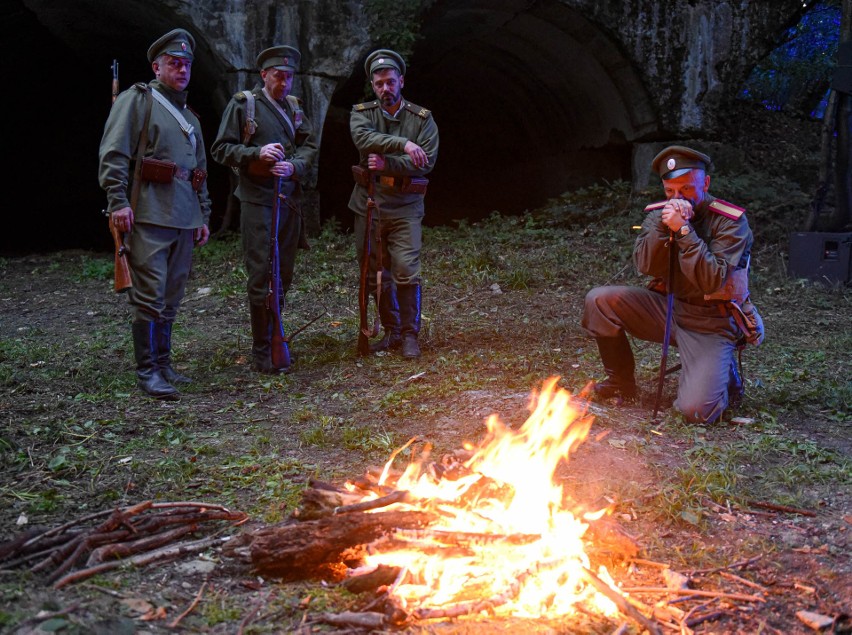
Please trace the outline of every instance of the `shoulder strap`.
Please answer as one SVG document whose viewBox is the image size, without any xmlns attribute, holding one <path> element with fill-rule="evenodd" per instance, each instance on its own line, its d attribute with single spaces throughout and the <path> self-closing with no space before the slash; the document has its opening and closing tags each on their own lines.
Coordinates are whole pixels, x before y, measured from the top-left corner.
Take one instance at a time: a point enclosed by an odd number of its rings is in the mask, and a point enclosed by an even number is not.
<svg viewBox="0 0 852 635">
<path fill-rule="evenodd" d="M 256 131 L 257 127 L 255 116 L 255 99 L 253 93 L 247 89 L 242 92 L 246 99 L 246 119 L 243 132 L 243 145 L 247 144 Z"/>
<path fill-rule="evenodd" d="M 714 212 L 721 215 L 734 220 L 738 220 L 744 213 L 745 209 L 727 202 L 720 199 L 715 199 L 709 204 L 708 208 Z"/>
<path fill-rule="evenodd" d="M 168 99 L 157 90 L 152 88 L 151 94 L 175 119 L 192 144 L 194 152 L 196 148 L 196 140 L 194 134 L 194 129 L 192 125 L 188 123 L 181 113 L 177 109 Z"/>
<path fill-rule="evenodd" d="M 148 90 L 146 86 L 145 92 L 146 94 L 146 113 L 144 118 L 137 150 L 130 200 L 130 207 L 136 214 L 136 209 L 141 181 L 141 176 L 142 160 L 147 147 L 148 139 L 148 130 L 153 102 L 152 90 Z"/>
</svg>

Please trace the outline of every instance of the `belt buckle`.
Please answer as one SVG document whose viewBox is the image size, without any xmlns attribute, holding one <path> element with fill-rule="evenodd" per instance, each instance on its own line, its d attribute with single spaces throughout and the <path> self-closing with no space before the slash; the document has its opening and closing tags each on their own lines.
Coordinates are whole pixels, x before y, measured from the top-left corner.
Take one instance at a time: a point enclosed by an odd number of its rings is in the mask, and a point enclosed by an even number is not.
<svg viewBox="0 0 852 635">
<path fill-rule="evenodd" d="M 394 177 L 388 176 L 379 176 L 379 184 L 388 187 L 394 187 L 395 183 Z"/>
</svg>

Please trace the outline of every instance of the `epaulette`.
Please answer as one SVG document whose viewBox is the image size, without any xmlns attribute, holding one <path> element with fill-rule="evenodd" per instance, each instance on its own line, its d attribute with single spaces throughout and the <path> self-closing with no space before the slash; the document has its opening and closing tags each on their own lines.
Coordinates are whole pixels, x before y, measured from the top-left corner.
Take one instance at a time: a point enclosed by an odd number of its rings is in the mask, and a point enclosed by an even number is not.
<svg viewBox="0 0 852 635">
<path fill-rule="evenodd" d="M 646 206 L 643 210 L 647 213 L 659 209 L 663 208 L 668 202 L 668 200 L 652 203 Z"/>
<path fill-rule="evenodd" d="M 371 102 L 360 103 L 353 106 L 353 109 L 360 112 L 361 111 L 377 108 L 380 104 L 379 100 L 375 100 Z"/>
<path fill-rule="evenodd" d="M 407 101 L 405 101 L 404 106 L 407 110 L 425 119 L 431 115 L 431 111 L 427 109 Z"/>
<path fill-rule="evenodd" d="M 144 82 L 138 82 L 134 84 L 134 87 L 141 92 L 148 92 L 149 90 L 149 85 Z"/>
<path fill-rule="evenodd" d="M 714 199 L 709 205 L 708 208 L 714 212 L 721 215 L 734 220 L 738 220 L 745 212 L 745 209 L 722 200 L 718 199 Z"/>
<path fill-rule="evenodd" d="M 200 118 L 201 118 L 198 112 L 188 105 L 186 107 L 200 122 Z"/>
<path fill-rule="evenodd" d="M 290 103 L 292 107 L 296 108 L 301 106 L 302 102 L 299 98 L 293 95 L 287 95 L 286 100 Z"/>
</svg>

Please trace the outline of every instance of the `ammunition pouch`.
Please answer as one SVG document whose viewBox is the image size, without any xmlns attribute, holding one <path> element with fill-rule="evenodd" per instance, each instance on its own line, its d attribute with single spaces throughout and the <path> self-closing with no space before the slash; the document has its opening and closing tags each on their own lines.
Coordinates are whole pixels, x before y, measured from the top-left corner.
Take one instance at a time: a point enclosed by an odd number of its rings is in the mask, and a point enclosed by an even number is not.
<svg viewBox="0 0 852 635">
<path fill-rule="evenodd" d="M 381 175 L 372 175 L 373 182 L 382 187 L 392 189 L 401 193 L 411 193 L 425 195 L 427 188 L 429 182 L 427 178 L 420 177 Z M 353 178 L 355 183 L 363 187 L 369 186 L 371 176 L 369 170 L 359 165 L 352 165 Z"/>
<path fill-rule="evenodd" d="M 765 340 L 765 332 L 762 318 L 753 304 L 747 296 L 745 300 L 741 305 L 735 301 L 731 301 L 727 303 L 730 310 L 731 314 L 748 343 L 758 347 Z"/>
<path fill-rule="evenodd" d="M 189 181 L 196 192 L 200 190 L 207 177 L 207 172 L 199 168 L 191 170 L 177 166 L 174 162 L 150 158 L 143 158 L 140 174 L 140 178 L 144 181 L 156 183 L 167 184 L 171 183 L 175 179 Z"/>
</svg>

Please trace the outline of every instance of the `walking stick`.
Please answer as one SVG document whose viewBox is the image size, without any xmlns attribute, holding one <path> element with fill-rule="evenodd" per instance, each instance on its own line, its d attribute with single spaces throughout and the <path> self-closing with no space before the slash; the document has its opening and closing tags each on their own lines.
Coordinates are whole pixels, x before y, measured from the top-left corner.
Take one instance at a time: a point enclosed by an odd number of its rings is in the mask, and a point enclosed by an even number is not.
<svg viewBox="0 0 852 635">
<path fill-rule="evenodd" d="M 674 233 L 670 232 L 669 238 L 667 243 L 669 250 L 670 248 L 666 289 L 667 293 L 667 303 L 666 316 L 658 381 L 652 417 L 652 420 L 656 421 L 662 394 L 665 377 L 667 373 L 667 361 L 672 320 L 673 320 L 673 290 L 674 270 L 676 262 L 676 248 L 674 242 Z"/>
</svg>

